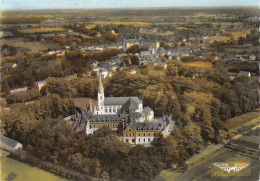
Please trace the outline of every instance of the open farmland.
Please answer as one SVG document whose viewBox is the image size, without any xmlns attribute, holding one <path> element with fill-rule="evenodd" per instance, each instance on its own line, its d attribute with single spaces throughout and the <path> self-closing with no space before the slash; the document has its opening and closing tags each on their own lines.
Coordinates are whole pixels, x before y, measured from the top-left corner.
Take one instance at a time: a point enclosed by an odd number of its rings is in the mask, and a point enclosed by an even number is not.
<svg viewBox="0 0 260 181">
<path fill-rule="evenodd" d="M 130 22 L 124 22 L 110 21 L 106 22 L 102 21 L 98 21 L 96 22 L 92 22 L 93 24 L 98 25 L 104 25 L 111 24 L 120 25 L 120 24 L 124 25 L 128 26 L 126 25 L 141 26 L 146 26 L 151 25 L 151 23 L 145 22 L 140 22 L 136 21 Z"/>
<path fill-rule="evenodd" d="M 20 33 L 27 34 L 41 33 L 45 33 L 58 32 L 66 31 L 66 29 L 62 28 L 39 28 L 35 29 L 31 28 L 32 29 L 25 29 L 19 30 Z"/>
<path fill-rule="evenodd" d="M 48 41 L 44 42 L 32 41 L 27 41 L 26 39 L 22 38 L 18 38 L 16 39 L 4 40 L 0 40 L 0 43 L 3 44 L 7 44 L 14 47 L 18 48 L 25 49 L 33 51 L 39 51 L 39 50 L 51 48 L 56 49 L 60 48 L 61 47 L 55 44 L 56 43 L 46 42 Z"/>
<path fill-rule="evenodd" d="M 230 37 L 226 36 L 214 36 L 210 37 L 210 43 L 213 43 L 214 41 L 225 42 L 229 41 L 230 39 Z"/>
<path fill-rule="evenodd" d="M 194 62 L 185 63 L 185 65 L 191 66 L 194 67 L 200 67 L 209 69 L 213 69 L 216 67 L 209 62 L 197 61 L 196 61 Z"/>
<path fill-rule="evenodd" d="M 210 39 L 210 43 L 213 43 L 214 41 L 225 42 L 226 42 L 232 39 L 239 40 L 237 39 L 241 36 L 242 37 L 246 37 L 247 31 L 234 31 L 230 32 L 226 32 L 225 31 L 224 36 L 212 36 Z"/>
<path fill-rule="evenodd" d="M 246 37 L 247 32 L 245 31 L 236 31 L 232 32 L 228 32 L 231 36 L 232 38 L 237 39 L 241 36 L 242 37 Z"/>
</svg>

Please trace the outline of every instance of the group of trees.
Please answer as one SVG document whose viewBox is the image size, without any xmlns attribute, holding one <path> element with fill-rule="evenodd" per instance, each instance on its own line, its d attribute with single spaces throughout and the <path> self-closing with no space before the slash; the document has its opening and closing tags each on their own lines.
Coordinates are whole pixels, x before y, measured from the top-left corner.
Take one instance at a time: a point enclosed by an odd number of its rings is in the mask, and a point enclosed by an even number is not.
<svg viewBox="0 0 260 181">
<path fill-rule="evenodd" d="M 1 82 L 2 92 L 8 93 L 10 89 L 26 86 L 31 88 L 35 85 L 35 81 L 41 81 L 46 79 L 49 77 L 62 77 L 78 73 L 86 73 L 90 68 L 90 64 L 95 60 L 100 62 L 110 58 L 117 55 L 118 53 L 122 53 L 122 50 L 116 49 L 112 49 L 110 50 L 100 51 L 92 53 L 83 54 L 80 50 L 76 50 L 65 53 L 65 58 L 58 58 L 55 54 L 51 55 L 44 55 L 40 54 L 34 55 L 26 54 L 22 56 L 18 57 L 11 61 L 6 58 L 3 63 L 2 76 Z M 11 67 L 15 64 L 18 65 L 15 67 Z"/>
<path fill-rule="evenodd" d="M 148 49 L 141 47 L 138 45 L 132 45 L 134 46 L 130 46 L 126 51 L 127 54 L 131 54 L 129 53 L 136 55 L 134 54 L 139 53 L 143 51 L 147 51 Z"/>
<path fill-rule="evenodd" d="M 210 142 L 222 142 L 227 135 L 225 131 L 229 130 L 223 126 L 225 121 L 233 117 L 246 113 L 255 109 L 258 105 L 257 99 L 258 100 L 257 92 L 258 82 L 251 82 L 245 77 L 230 80 L 226 70 L 219 67 L 213 70 L 199 68 L 186 66 L 179 61 L 174 61 L 168 65 L 167 71 L 165 76 L 157 75 L 147 75 L 145 71 L 134 75 L 130 75 L 123 72 L 116 73 L 105 86 L 105 90 L 106 96 L 127 96 L 131 95 L 140 97 L 143 101 L 144 106 L 149 106 L 155 111 L 155 115 L 160 116 L 167 114 L 172 116 L 177 122 L 177 125 L 182 129 L 189 125 L 199 126 L 198 130 L 203 139 L 201 142 L 205 143 Z"/>
<path fill-rule="evenodd" d="M 4 56 L 12 56 L 16 54 L 17 52 L 16 48 L 7 44 L 3 44 L 3 46 L 2 44 L 0 48 L 1 50 L 1 54 Z"/>
</svg>

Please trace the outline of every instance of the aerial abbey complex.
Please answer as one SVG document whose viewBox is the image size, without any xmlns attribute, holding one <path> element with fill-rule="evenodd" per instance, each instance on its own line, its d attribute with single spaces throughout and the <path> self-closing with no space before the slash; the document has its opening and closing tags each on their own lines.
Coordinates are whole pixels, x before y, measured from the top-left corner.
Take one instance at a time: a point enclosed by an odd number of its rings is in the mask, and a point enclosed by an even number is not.
<svg viewBox="0 0 260 181">
<path fill-rule="evenodd" d="M 104 97 L 104 89 L 102 83 L 102 75 L 100 71 L 98 78 L 98 86 L 97 101 L 93 102 L 89 98 L 89 105 L 88 105 L 81 109 L 77 107 L 77 112 L 75 116 L 76 121 L 74 127 L 75 130 L 80 129 L 84 129 L 87 134 L 91 134 L 95 131 L 104 126 L 108 127 L 115 131 L 123 141 L 135 145 L 139 144 L 148 145 L 152 142 L 157 132 L 158 133 L 162 133 L 166 137 L 173 131 L 174 121 L 171 120 L 171 117 L 166 115 L 158 118 L 154 117 L 154 113 L 152 109 L 148 107 L 143 108 L 143 104 L 141 100 L 137 97 Z"/>
</svg>

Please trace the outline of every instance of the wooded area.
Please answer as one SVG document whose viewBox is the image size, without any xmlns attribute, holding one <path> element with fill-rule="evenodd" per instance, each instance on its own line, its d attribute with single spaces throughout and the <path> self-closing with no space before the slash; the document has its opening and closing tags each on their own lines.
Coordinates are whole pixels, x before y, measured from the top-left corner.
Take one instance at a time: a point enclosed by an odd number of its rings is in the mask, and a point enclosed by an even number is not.
<svg viewBox="0 0 260 181">
<path fill-rule="evenodd" d="M 241 125 L 242 121 L 234 121 L 228 119 L 254 110 L 258 104 L 258 98 L 257 91 L 259 87 L 258 83 L 250 81 L 246 76 L 230 80 L 226 69 L 221 68 L 209 69 L 187 66 L 178 60 L 169 62 L 167 70 L 144 66 L 139 73 L 133 75 L 123 71 L 118 72 L 105 81 L 105 90 L 106 96 L 138 96 L 143 100 L 143 104 L 152 108 L 156 116 L 171 115 L 176 122 L 176 126 L 170 136 L 165 139 L 161 134 L 157 136 L 151 147 L 144 147 L 139 145 L 134 147 L 126 143 L 121 142 L 108 128 L 103 128 L 92 135 L 86 136 L 84 131 L 76 133 L 72 131 L 72 127 L 59 118 L 73 114 L 74 106 L 71 97 L 85 97 L 96 98 L 97 78 L 86 78 L 76 77 L 68 80 L 49 78 L 40 93 L 33 89 L 23 93 L 18 93 L 19 96 L 7 96 L 6 101 L 11 105 L 10 110 L 2 110 L 1 115 L 2 122 L 1 129 L 4 134 L 23 143 L 26 150 L 30 153 L 44 160 L 53 162 L 95 177 L 130 180 L 151 180 L 163 169 L 170 168 L 172 163 L 177 164 L 179 168 L 186 169 L 185 161 L 207 144 L 212 143 L 223 143 L 228 137 L 228 129 Z M 33 101 L 29 103 L 27 97 L 32 97 Z M 26 102 L 28 103 L 14 103 L 16 102 Z"/>
</svg>

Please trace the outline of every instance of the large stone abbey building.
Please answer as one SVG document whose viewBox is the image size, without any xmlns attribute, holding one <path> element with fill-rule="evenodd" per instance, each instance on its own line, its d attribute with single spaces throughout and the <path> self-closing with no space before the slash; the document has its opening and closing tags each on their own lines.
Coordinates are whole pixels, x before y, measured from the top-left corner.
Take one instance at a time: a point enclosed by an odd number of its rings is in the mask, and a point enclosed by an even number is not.
<svg viewBox="0 0 260 181">
<path fill-rule="evenodd" d="M 130 143 L 134 145 L 138 144 L 142 144 L 146 145 L 152 142 L 156 133 L 162 133 L 166 137 L 171 133 L 173 129 L 174 123 L 169 116 L 164 116 L 159 118 L 155 118 L 153 110 L 149 107 L 143 108 L 143 104 L 141 100 L 137 97 L 104 97 L 104 89 L 102 83 L 102 77 L 100 72 L 98 79 L 98 86 L 97 101 L 93 101 L 89 98 L 89 104 L 81 109 L 77 108 L 77 112 L 75 116 L 76 120 L 74 127 L 75 130 L 80 129 L 84 129 L 87 134 L 91 134 L 95 131 L 104 126 L 108 127 L 115 131 L 123 141 Z"/>
</svg>

